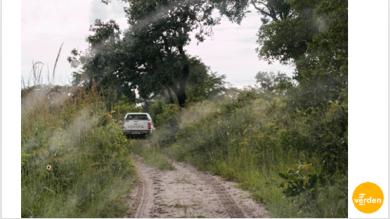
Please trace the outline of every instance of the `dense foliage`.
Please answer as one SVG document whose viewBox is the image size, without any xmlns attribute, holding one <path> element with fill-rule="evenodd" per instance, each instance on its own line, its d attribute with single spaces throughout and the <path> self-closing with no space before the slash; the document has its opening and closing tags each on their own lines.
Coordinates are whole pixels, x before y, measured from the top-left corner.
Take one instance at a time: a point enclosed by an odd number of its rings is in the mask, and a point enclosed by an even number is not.
<svg viewBox="0 0 390 219">
<path fill-rule="evenodd" d="M 211 16 L 214 6 L 209 3 L 202 1 L 145 1 L 131 0 L 126 10 L 130 27 L 123 35 L 123 39 L 119 37 L 117 26 L 113 21 L 102 23 L 99 19 L 91 29 L 94 34 L 87 38 L 90 45 L 90 52 L 81 55 L 76 50 L 69 59 L 70 62 L 78 62 L 83 64 L 83 71 L 75 74 L 79 80 L 84 75 L 84 82 L 90 83 L 97 83 L 97 88 L 110 89 L 116 84 L 116 91 L 120 88 L 127 89 L 129 98 L 136 88 L 142 99 L 149 100 L 160 95 L 167 95 L 169 103 L 176 102 L 183 108 L 190 97 L 189 89 L 194 90 L 194 85 L 199 85 L 196 89 L 197 93 L 192 92 L 192 95 L 196 94 L 201 95 L 208 92 L 209 86 L 219 86 L 222 82 L 222 78 L 212 74 L 199 59 L 192 57 L 186 52 L 184 47 L 191 41 L 190 34 L 196 31 L 196 39 L 202 42 L 206 35 L 210 34 L 210 27 L 218 23 L 218 19 Z M 193 71 L 201 71 L 202 76 L 190 75 Z M 196 98 L 206 98 L 201 96 Z"/>
</svg>

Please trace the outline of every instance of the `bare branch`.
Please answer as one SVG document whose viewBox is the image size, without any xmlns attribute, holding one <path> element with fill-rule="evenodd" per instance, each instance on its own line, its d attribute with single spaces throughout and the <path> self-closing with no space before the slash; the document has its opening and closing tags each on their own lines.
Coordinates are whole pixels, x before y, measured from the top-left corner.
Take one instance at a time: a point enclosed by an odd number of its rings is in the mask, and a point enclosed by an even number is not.
<svg viewBox="0 0 390 219">
<path fill-rule="evenodd" d="M 276 15 L 273 9 L 270 9 L 269 5 L 261 1 L 251 0 L 251 4 L 253 5 L 256 10 L 257 10 L 262 14 L 266 16 L 271 17 L 274 21 L 279 20 Z M 259 7 L 257 4 L 263 5 L 265 7 L 263 8 Z M 264 8 L 266 8 L 270 11 L 269 12 L 265 11 Z"/>
</svg>

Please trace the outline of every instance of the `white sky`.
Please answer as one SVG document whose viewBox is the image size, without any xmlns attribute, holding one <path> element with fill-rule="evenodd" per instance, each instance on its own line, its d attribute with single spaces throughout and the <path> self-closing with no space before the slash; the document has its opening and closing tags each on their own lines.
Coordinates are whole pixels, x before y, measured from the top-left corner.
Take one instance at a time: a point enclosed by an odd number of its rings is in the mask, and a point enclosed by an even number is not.
<svg viewBox="0 0 390 219">
<path fill-rule="evenodd" d="M 114 0 L 108 5 L 103 4 L 98 0 L 22 0 L 22 75 L 25 81 L 31 80 L 32 61 L 43 61 L 51 71 L 60 45 L 64 43 L 61 55 L 57 67 L 54 83 L 61 84 L 70 83 L 72 70 L 66 59 L 73 48 L 83 50 L 87 48 L 86 38 L 89 34 L 89 27 L 96 18 L 104 20 L 114 19 L 119 23 L 122 29 L 126 28 L 127 24 L 121 1 Z M 271 65 L 265 61 L 259 60 L 255 52 L 256 46 L 257 32 L 261 24 L 259 15 L 251 12 L 240 25 L 232 23 L 225 18 L 213 29 L 214 35 L 198 45 L 194 39 L 186 50 L 191 54 L 200 57 L 206 65 L 210 66 L 213 71 L 226 75 L 226 80 L 234 86 L 240 87 L 255 84 L 255 76 L 258 71 L 282 71 L 288 73 L 293 72 L 293 67 L 276 63 Z"/>
</svg>

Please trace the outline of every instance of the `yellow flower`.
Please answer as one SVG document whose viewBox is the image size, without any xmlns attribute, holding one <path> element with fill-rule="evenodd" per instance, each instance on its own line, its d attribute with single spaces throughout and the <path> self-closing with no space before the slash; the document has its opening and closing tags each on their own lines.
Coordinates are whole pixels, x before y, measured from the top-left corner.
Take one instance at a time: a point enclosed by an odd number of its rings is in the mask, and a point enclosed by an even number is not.
<svg viewBox="0 0 390 219">
<path fill-rule="evenodd" d="M 52 171 L 52 165 L 48 164 L 46 167 L 47 171 Z"/>
</svg>

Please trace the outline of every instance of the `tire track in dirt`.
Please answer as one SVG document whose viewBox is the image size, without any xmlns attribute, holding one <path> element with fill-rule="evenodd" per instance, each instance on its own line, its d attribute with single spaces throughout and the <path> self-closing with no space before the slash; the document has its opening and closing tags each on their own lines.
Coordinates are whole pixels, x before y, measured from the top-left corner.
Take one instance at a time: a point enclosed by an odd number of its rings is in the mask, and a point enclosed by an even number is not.
<svg viewBox="0 0 390 219">
<path fill-rule="evenodd" d="M 198 177 L 206 183 L 206 184 L 211 185 L 215 193 L 218 195 L 219 199 L 224 207 L 230 218 L 242 218 L 247 217 L 233 199 L 231 195 L 227 192 L 225 188 L 220 184 L 211 176 L 203 173 L 197 172 Z"/>
<path fill-rule="evenodd" d="M 214 191 L 219 197 L 220 200 L 231 218 L 238 218 L 269 217 L 264 207 L 258 204 L 251 199 L 249 192 L 243 191 L 239 189 L 237 183 L 227 181 L 222 178 L 205 172 L 201 172 L 192 166 L 187 164 L 181 164 L 186 165 L 188 169 L 198 175 L 198 177 L 202 180 L 207 184 L 212 186 Z"/>
<path fill-rule="evenodd" d="M 146 166 L 140 158 L 135 158 L 135 164 L 136 168 L 139 178 L 139 183 L 138 181 L 136 192 L 131 195 L 133 202 L 134 203 L 130 206 L 130 210 L 127 216 L 135 218 L 150 218 L 150 212 L 153 206 L 153 199 L 154 201 L 153 194 L 154 189 L 153 186 L 153 181 L 152 176 L 156 174 L 156 172 L 153 168 Z"/>
<path fill-rule="evenodd" d="M 164 171 L 160 171 L 144 164 L 141 159 L 135 159 L 138 174 L 140 179 L 138 187 L 133 193 L 132 200 L 134 200 L 129 212 L 128 217 L 144 218 L 149 217 L 218 217 L 222 218 L 231 217 L 266 217 L 267 213 L 264 207 L 253 201 L 248 193 L 239 189 L 235 183 L 226 181 L 219 177 L 206 173 L 200 172 L 190 165 L 176 162 L 172 162 L 176 170 Z"/>
</svg>

